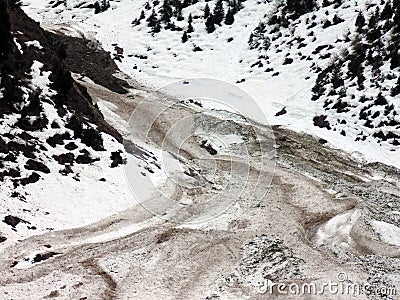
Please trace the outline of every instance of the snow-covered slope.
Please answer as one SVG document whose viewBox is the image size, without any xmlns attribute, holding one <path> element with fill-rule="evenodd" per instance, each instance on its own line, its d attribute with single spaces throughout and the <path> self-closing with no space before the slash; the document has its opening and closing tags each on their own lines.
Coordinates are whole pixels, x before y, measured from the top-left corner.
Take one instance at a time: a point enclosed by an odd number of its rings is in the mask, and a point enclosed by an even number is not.
<svg viewBox="0 0 400 300">
<path fill-rule="evenodd" d="M 104 47 L 112 53 L 122 71 L 149 86 L 158 87 L 179 79 L 198 77 L 215 78 L 237 84 L 257 100 L 271 124 L 283 125 L 296 130 L 315 134 L 326 139 L 334 146 L 371 160 L 399 166 L 398 136 L 399 132 L 399 95 L 390 94 L 390 90 L 395 88 L 399 73 L 398 67 L 390 68 L 390 55 L 386 55 L 376 71 L 367 62 L 354 60 L 355 45 L 372 31 L 376 42 L 371 46 L 370 57 L 379 56 L 383 49 L 374 44 L 391 43 L 391 27 L 380 30 L 366 26 L 361 33 L 357 32 L 356 20 L 361 10 L 368 24 L 371 15 L 377 15 L 378 24 L 397 18 L 397 10 L 383 13 L 386 4 L 398 5 L 396 1 L 389 0 L 378 3 L 362 0 L 336 1 L 304 1 L 304 7 L 297 8 L 286 1 L 258 1 L 254 0 L 223 2 L 223 11 L 234 10 L 234 23 L 229 25 L 223 19 L 210 34 L 204 9 L 207 4 L 211 14 L 217 15 L 217 1 L 132 1 L 126 0 L 110 1 L 110 8 L 96 14 L 93 0 L 70 0 L 65 2 L 41 0 L 36 1 L 25 1 L 25 11 L 47 28 L 58 28 L 71 34 L 83 34 L 90 38 L 98 39 Z M 363 70 L 363 87 L 357 88 L 351 74 L 347 75 L 347 65 L 350 61 Z M 343 72 L 343 82 L 331 89 L 332 70 Z M 388 104 L 374 105 L 380 92 Z M 366 113 L 378 121 L 367 120 Z M 332 66 L 343 66 L 341 70 Z"/>
<path fill-rule="evenodd" d="M 60 47 L 37 24 L 27 17 L 19 7 L 10 5 L 9 16 L 3 6 L 1 10 L 1 23 L 0 92 L 0 240 L 2 248 L 20 239 L 50 231 L 82 226 L 98 220 L 134 205 L 129 189 L 121 180 L 124 174 L 122 165 L 124 153 L 121 135 L 104 120 L 103 116 L 93 103 L 85 88 L 77 84 L 65 68 Z"/>
</svg>

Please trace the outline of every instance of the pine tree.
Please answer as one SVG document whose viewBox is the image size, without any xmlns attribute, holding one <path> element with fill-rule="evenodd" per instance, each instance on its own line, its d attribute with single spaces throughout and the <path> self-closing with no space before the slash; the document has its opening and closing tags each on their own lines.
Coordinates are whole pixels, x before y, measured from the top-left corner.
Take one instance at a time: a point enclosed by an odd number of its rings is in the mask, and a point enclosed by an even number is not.
<svg viewBox="0 0 400 300">
<path fill-rule="evenodd" d="M 229 8 L 225 17 L 225 24 L 228 25 L 232 25 L 234 22 L 234 16 L 233 11 Z"/>
<path fill-rule="evenodd" d="M 323 0 L 322 5 L 322 7 L 327 7 L 331 5 L 332 3 L 331 4 L 329 0 Z"/>
<path fill-rule="evenodd" d="M 236 14 L 238 11 L 239 10 L 238 5 L 236 0 L 232 0 L 229 2 L 229 6 L 233 13 L 234 14 Z"/>
<path fill-rule="evenodd" d="M 139 21 L 145 19 L 145 14 L 143 10 L 142 9 L 139 19 Z"/>
<path fill-rule="evenodd" d="M 361 13 L 363 12 L 359 12 L 358 16 L 357 16 L 355 25 L 356 25 L 358 33 L 359 31 L 360 33 L 365 25 L 365 19 L 363 14 Z"/>
<path fill-rule="evenodd" d="M 223 4 L 222 0 L 217 0 L 216 5 L 215 5 L 213 13 L 214 17 L 214 23 L 220 25 L 223 20 L 225 15 L 224 12 Z"/>
<path fill-rule="evenodd" d="M 397 49 L 395 49 L 391 55 L 390 66 L 391 69 L 394 69 L 400 66 L 400 57 L 399 53 Z"/>
<path fill-rule="evenodd" d="M 209 17 L 210 13 L 210 9 L 208 3 L 207 3 L 204 9 L 204 18 L 207 19 Z"/>
<path fill-rule="evenodd" d="M 185 8 L 189 6 L 192 5 L 192 0 L 184 0 L 183 5 L 184 9 Z"/>
<path fill-rule="evenodd" d="M 181 21 L 185 19 L 184 18 L 182 14 L 182 9 L 180 8 L 178 9 L 177 7 L 176 13 L 177 21 Z"/>
<path fill-rule="evenodd" d="M 187 33 L 191 33 L 195 31 L 194 30 L 192 24 L 193 21 L 191 13 L 190 12 L 188 19 L 188 26 Z"/>
<path fill-rule="evenodd" d="M 393 21 L 394 29 L 393 31 L 398 33 L 399 31 L 400 33 L 400 6 L 398 10 L 393 9 L 395 13 L 394 13 L 393 17 Z M 400 3 L 400 0 L 399 1 Z M 394 6 L 393 7 L 394 9 Z"/>
<path fill-rule="evenodd" d="M 97 14 L 101 12 L 101 8 L 99 3 L 97 0 L 94 4 L 95 14 Z"/>
<path fill-rule="evenodd" d="M 242 0 L 236 0 L 236 10 L 239 11 L 244 8 L 244 6 L 242 2 Z"/>
<path fill-rule="evenodd" d="M 145 19 L 145 14 L 143 10 L 142 10 L 140 15 L 138 19 L 134 19 L 136 20 L 132 21 L 132 25 L 139 25 L 141 21 L 141 20 Z"/>
<path fill-rule="evenodd" d="M 206 29 L 208 33 L 211 33 L 215 31 L 215 23 L 213 14 L 210 13 L 210 14 L 206 21 Z"/>
<path fill-rule="evenodd" d="M 159 21 L 157 21 L 155 25 L 152 29 L 152 32 L 155 33 L 159 33 L 161 30 L 161 26 Z"/>
<path fill-rule="evenodd" d="M 108 0 L 102 0 L 101 9 L 102 13 L 103 12 L 110 8 L 110 4 Z"/>
<path fill-rule="evenodd" d="M 379 106 L 387 105 L 388 103 L 386 99 L 382 94 L 382 92 L 380 92 L 374 102 L 375 105 L 381 105 Z"/>
<path fill-rule="evenodd" d="M 390 3 L 388 2 L 385 6 L 381 14 L 381 19 L 386 20 L 390 19 L 392 16 L 392 7 Z"/>
<path fill-rule="evenodd" d="M 395 13 L 395 14 L 399 14 L 400 12 L 400 0 L 393 0 L 393 9 Z"/>
<path fill-rule="evenodd" d="M 161 31 L 160 19 L 159 21 L 157 17 L 157 16 L 154 9 L 153 9 L 151 14 L 147 20 L 149 28 L 150 26 L 151 28 L 151 32 L 153 33 L 157 33 Z"/>
<path fill-rule="evenodd" d="M 340 68 L 340 64 L 336 64 L 333 68 L 332 72 L 332 76 L 331 81 L 332 85 L 335 90 L 340 87 L 344 85 L 343 75 Z"/>
<path fill-rule="evenodd" d="M 154 27 L 158 21 L 157 16 L 154 9 L 153 9 L 151 14 L 148 18 L 147 20 L 148 24 L 149 27 L 154 28 Z"/>
<path fill-rule="evenodd" d="M 284 5 L 284 11 L 285 11 L 284 15 L 287 15 L 287 18 L 293 20 L 298 19 L 298 18 L 306 13 L 313 11 L 317 6 L 317 4 L 315 0 L 287 0 Z M 288 21 L 285 18 L 284 21 Z"/>
<path fill-rule="evenodd" d="M 95 14 L 97 14 L 105 11 L 110 8 L 110 4 L 108 0 L 101 0 L 101 2 L 100 4 L 97 0 L 94 4 Z"/>
<path fill-rule="evenodd" d="M 375 11 L 375 13 L 370 17 L 368 25 L 369 28 L 374 29 L 377 24 L 379 20 L 379 11 L 378 7 Z"/>
<path fill-rule="evenodd" d="M 172 9 L 169 0 L 164 0 L 163 6 L 161 12 L 161 21 L 162 21 L 166 24 L 168 24 L 170 22 L 173 12 L 172 14 Z"/>
<path fill-rule="evenodd" d="M 182 39 L 182 43 L 184 43 L 188 40 L 188 36 L 186 31 L 184 31 L 184 32 L 181 39 Z"/>
<path fill-rule="evenodd" d="M 334 7 L 335 9 L 339 7 L 343 4 L 343 1 L 341 0 L 334 0 L 335 6 Z"/>
</svg>

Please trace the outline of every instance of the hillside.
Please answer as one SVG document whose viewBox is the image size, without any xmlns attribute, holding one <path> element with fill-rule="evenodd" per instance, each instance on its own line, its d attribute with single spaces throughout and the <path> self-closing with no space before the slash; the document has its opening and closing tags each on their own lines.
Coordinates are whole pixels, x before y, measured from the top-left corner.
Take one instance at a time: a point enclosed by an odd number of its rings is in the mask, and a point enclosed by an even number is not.
<svg viewBox="0 0 400 300">
<path fill-rule="evenodd" d="M 1 170 L 0 175 L 1 187 L 0 229 L 2 233 L 2 241 L 11 240 L 67 226 L 82 224 L 96 218 L 96 214 L 85 216 L 84 204 L 92 205 L 88 199 L 83 198 L 82 207 L 73 208 L 79 199 L 70 199 L 73 192 L 79 198 L 98 189 L 106 189 L 94 174 L 100 170 L 105 170 L 121 166 L 122 162 L 122 136 L 107 123 L 85 88 L 74 80 L 64 64 L 66 58 L 65 46 L 25 15 L 21 9 L 10 1 L 6 10 L 6 2 L 1 1 L 1 66 L 0 139 Z M 82 177 L 87 177 L 82 179 L 95 190 L 85 192 L 76 190 Z M 64 215 L 65 211 L 76 211 L 75 221 L 70 219 L 70 215 Z"/>
<path fill-rule="evenodd" d="M 327 138 L 331 145 L 362 156 L 370 161 L 378 161 L 398 166 L 399 104 L 397 92 L 399 73 L 396 48 L 384 45 L 395 45 L 398 34 L 394 26 L 398 17 L 397 1 L 372 2 L 368 1 L 306 1 L 298 7 L 286 1 L 182 1 L 115 1 L 109 1 L 110 7 L 98 13 L 92 8 L 94 1 L 68 1 L 64 4 L 41 0 L 27 6 L 25 10 L 45 27 L 68 28 L 69 34 L 83 33 L 100 41 L 104 48 L 111 52 L 122 71 L 147 85 L 158 87 L 182 78 L 203 77 L 214 78 L 237 84 L 257 100 L 271 124 L 277 124 Z M 210 16 L 221 13 L 225 16 L 210 22 Z M 227 25 L 226 18 L 228 11 L 234 17 L 230 19 Z M 215 30 L 207 29 L 207 21 Z M 363 17 L 365 25 L 359 25 Z"/>
</svg>

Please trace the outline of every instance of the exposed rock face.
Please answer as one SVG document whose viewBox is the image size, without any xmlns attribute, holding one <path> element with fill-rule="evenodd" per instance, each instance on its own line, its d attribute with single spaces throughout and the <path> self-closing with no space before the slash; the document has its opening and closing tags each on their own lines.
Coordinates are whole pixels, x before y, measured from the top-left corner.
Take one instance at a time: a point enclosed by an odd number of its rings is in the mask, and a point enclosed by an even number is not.
<svg viewBox="0 0 400 300">
<path fill-rule="evenodd" d="M 95 152 L 106 150 L 103 143 L 103 134 L 109 135 L 118 142 L 122 141 L 121 135 L 113 128 L 109 126 L 98 109 L 93 103 L 85 88 L 74 81 L 69 70 L 76 70 L 76 65 L 71 65 L 71 60 L 77 61 L 75 56 L 68 59 L 68 53 L 72 54 L 73 50 L 66 51 L 60 35 L 46 32 L 35 22 L 26 16 L 19 6 L 12 1 L 1 0 L 1 10 L 2 17 L 0 23 L 1 44 L 0 69 L 1 82 L 0 87 L 0 121 L 2 129 L 0 131 L 0 162 L 16 162 L 22 157 L 29 158 L 22 167 L 28 171 L 37 171 L 24 176 L 14 170 L 18 169 L 9 164 L 9 171 L 0 172 L 2 180 L 12 176 L 14 185 L 20 184 L 24 185 L 38 181 L 41 175 L 35 172 L 47 174 L 51 172 L 49 165 L 55 160 L 63 164 L 67 163 L 72 164 L 75 160 L 75 155 L 50 155 L 45 153 L 61 146 L 68 150 L 78 149 L 83 150 L 90 149 L 92 156 L 96 156 Z M 76 157 L 77 163 L 89 164 L 99 159 L 95 157 L 90 157 L 88 152 Z M 103 55 L 103 60 L 111 60 L 105 53 L 99 51 L 97 55 Z M 79 42 L 70 43 L 69 47 L 79 48 Z M 81 142 L 79 147 L 74 142 L 77 138 Z"/>
</svg>

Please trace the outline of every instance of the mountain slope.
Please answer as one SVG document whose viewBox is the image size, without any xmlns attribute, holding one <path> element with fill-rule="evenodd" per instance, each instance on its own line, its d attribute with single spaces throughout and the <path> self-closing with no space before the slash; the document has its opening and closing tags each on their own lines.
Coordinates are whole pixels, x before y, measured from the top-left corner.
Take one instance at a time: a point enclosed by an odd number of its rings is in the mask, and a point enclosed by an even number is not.
<svg viewBox="0 0 400 300">
<path fill-rule="evenodd" d="M 99 191 L 110 194 L 109 189 L 97 177 L 100 171 L 110 170 L 111 183 L 121 172 L 122 156 L 121 135 L 106 122 L 84 87 L 75 82 L 64 64 L 65 54 L 61 45 L 32 20 L 12 1 L 1 1 L 2 9 L 1 27 L 0 96 L 0 175 L 1 187 L 0 229 L 3 243 L 8 237 L 7 243 L 14 239 L 68 226 L 75 226 L 89 222 L 100 215 L 109 213 L 108 208 L 94 212 L 88 211 L 85 206 L 89 208 L 94 204 L 88 196 Z M 97 205 L 106 204 L 109 199 L 96 200 Z M 85 182 L 87 189 L 82 190 L 80 179 Z M 83 196 L 82 207 L 75 204 Z M 66 211 L 75 212 L 73 219 Z M 73 199 L 74 189 L 77 199 Z"/>
<path fill-rule="evenodd" d="M 396 7 L 397 1 L 384 1 L 380 4 L 367 1 L 305 1 L 298 7 L 289 1 L 221 1 L 225 19 L 213 22 L 215 31 L 208 30 L 210 16 L 222 11 L 217 1 L 110 1 L 109 9 L 96 14 L 93 5 L 94 1 L 68 1 L 66 5 L 40 0 L 25 6 L 26 11 L 45 27 L 68 28 L 70 34 L 82 33 L 99 40 L 105 48 L 113 54 L 120 69 L 143 83 L 157 87 L 178 79 L 196 77 L 216 78 L 237 84 L 256 99 L 271 123 L 314 134 L 325 138 L 334 146 L 364 157 L 368 160 L 379 161 L 398 166 L 399 97 L 395 93 L 400 70 L 391 61 L 396 52 L 392 47 L 381 56 L 382 46 L 390 42 L 393 46 L 396 40 L 390 41 L 390 34 L 395 39 L 397 31 L 391 25 L 397 17 L 397 9 L 390 10 L 387 5 Z M 357 32 L 356 22 L 360 11 L 363 11 L 366 25 L 374 14 L 378 28 L 365 26 L 362 32 Z M 374 41 L 365 58 L 353 48 L 366 43 L 368 37 Z M 233 11 L 233 23 L 225 21 L 229 10 Z M 381 57 L 380 62 L 371 67 L 372 57 Z M 362 70 L 364 76 L 355 78 L 352 72 Z M 342 72 L 343 76 L 340 81 L 334 79 Z M 209 14 L 205 13 L 205 6 L 209 6 Z M 185 31 L 187 38 L 184 43 L 182 38 Z M 287 113 L 275 115 L 283 110 Z M 379 117 L 381 121 L 372 121 Z M 384 80 L 382 84 L 376 82 Z"/>
</svg>

